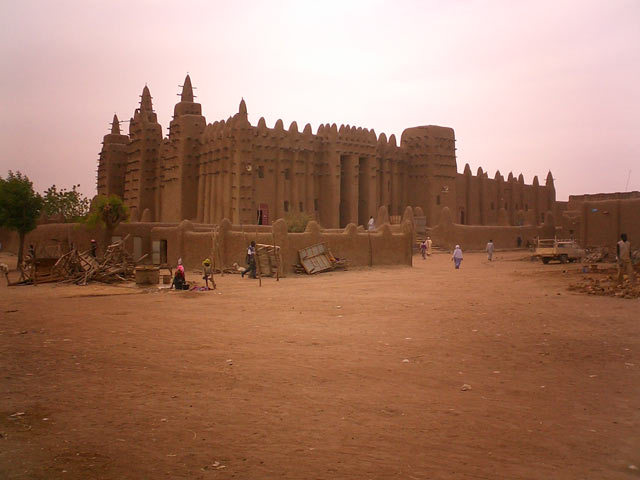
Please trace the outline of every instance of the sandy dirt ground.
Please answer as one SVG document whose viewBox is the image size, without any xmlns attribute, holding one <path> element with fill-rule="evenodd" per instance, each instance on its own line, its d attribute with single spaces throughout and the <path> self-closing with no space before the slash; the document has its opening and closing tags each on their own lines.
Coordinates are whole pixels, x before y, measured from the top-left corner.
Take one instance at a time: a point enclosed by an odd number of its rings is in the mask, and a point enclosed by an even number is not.
<svg viewBox="0 0 640 480">
<path fill-rule="evenodd" d="M 547 265 L 518 260 L 524 253 L 497 253 L 497 260 L 489 264 L 483 254 L 467 254 L 460 270 L 454 270 L 448 255 L 438 254 L 425 261 L 414 256 L 414 267 L 381 268 L 263 280 L 263 286 L 237 275 L 219 276 L 216 292 L 172 292 L 131 287 L 46 285 L 7 288 L 0 283 L 0 479 L 640 479 L 640 301 L 570 293 L 566 286 L 581 275 L 576 265 Z"/>
</svg>

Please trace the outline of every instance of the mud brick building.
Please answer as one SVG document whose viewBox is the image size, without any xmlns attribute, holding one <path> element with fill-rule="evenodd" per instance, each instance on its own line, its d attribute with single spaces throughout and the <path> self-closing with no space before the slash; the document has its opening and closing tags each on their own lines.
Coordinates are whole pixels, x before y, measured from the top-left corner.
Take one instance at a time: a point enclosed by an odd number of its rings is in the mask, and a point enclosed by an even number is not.
<svg viewBox="0 0 640 480">
<path fill-rule="evenodd" d="M 377 135 L 373 130 L 333 124 L 320 125 L 314 134 L 309 124 L 300 130 L 295 121 L 286 130 L 280 119 L 269 129 L 262 117 L 255 126 L 249 122 L 246 103 L 241 100 L 238 113 L 227 119 L 207 124 L 200 104 L 195 102 L 190 78 L 187 74 L 166 138 L 153 110 L 151 92 L 144 86 L 139 106 L 130 121 L 128 135 L 121 134 L 118 118 L 114 116 L 111 133 L 105 136 L 99 160 L 97 184 L 99 194 L 118 194 L 133 211 L 133 217 L 152 222 L 178 222 L 186 220 L 207 224 L 219 224 L 225 217 L 235 224 L 270 224 L 289 213 L 303 212 L 313 217 L 325 228 L 343 227 L 351 223 L 363 224 L 384 205 L 390 215 L 400 215 L 407 206 L 420 207 L 428 227 L 437 224 L 443 207 L 449 207 L 456 223 L 470 225 L 541 225 L 546 212 L 555 212 L 555 190 L 550 172 L 543 186 L 535 176 L 531 185 L 525 184 L 522 174 L 515 178 L 510 172 L 506 180 L 498 171 L 492 179 L 480 168 L 474 176 L 467 165 L 462 173 L 457 172 L 454 129 L 437 126 L 419 126 L 404 130 L 398 143 L 395 136 Z"/>
</svg>

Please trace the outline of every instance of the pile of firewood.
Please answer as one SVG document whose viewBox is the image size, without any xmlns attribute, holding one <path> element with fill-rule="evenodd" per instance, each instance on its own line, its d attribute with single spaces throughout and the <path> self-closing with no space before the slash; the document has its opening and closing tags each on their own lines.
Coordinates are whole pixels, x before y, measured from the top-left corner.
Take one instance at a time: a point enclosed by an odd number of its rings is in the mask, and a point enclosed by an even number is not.
<svg viewBox="0 0 640 480">
<path fill-rule="evenodd" d="M 131 280 L 134 276 L 134 271 L 136 263 L 124 247 L 125 238 L 108 246 L 103 258 L 99 259 L 94 257 L 87 252 L 80 252 L 75 249 L 59 258 L 53 269 L 62 282 L 74 283 L 84 285 L 91 281 L 98 281 L 106 283 L 111 283 Z"/>
<path fill-rule="evenodd" d="M 20 268 L 21 278 L 15 282 L 11 282 L 7 271 L 5 274 L 8 286 L 26 285 L 57 282 L 84 285 L 91 281 L 97 281 L 107 283 L 112 283 L 133 280 L 136 265 L 148 255 L 145 255 L 135 262 L 124 246 L 128 236 L 123 239 L 107 247 L 104 257 L 98 258 L 91 255 L 89 251 L 81 252 L 75 249 L 57 258 L 37 258 L 27 257 Z"/>
</svg>

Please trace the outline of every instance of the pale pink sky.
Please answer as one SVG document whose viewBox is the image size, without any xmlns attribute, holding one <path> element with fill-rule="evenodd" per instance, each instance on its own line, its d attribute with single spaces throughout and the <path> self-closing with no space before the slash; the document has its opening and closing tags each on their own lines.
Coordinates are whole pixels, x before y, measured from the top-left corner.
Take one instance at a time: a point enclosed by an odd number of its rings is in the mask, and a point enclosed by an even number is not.
<svg viewBox="0 0 640 480">
<path fill-rule="evenodd" d="M 321 123 L 352 124 L 399 136 L 406 127 L 431 124 L 454 127 L 456 133 L 459 172 L 469 163 L 474 174 L 479 165 L 493 177 L 495 171 L 523 173 L 528 184 L 536 174 L 543 181 L 549 168 L 554 174 L 559 200 L 571 194 L 624 191 L 630 169 L 629 190 L 640 190 L 640 0 L 466 1 L 181 1 L 139 0 L 17 1 L 0 0 L 0 176 L 12 169 L 28 174 L 40 192 L 52 184 L 67 187 L 80 182 L 83 193 L 94 195 L 98 152 L 114 112 L 123 120 L 129 119 L 147 82 L 161 123 L 166 129 L 185 74 L 189 71 L 208 123 L 236 113 L 241 96 L 247 101 L 250 121 L 255 125 L 262 115 L 271 127 L 278 118 L 316 127 Z"/>
</svg>

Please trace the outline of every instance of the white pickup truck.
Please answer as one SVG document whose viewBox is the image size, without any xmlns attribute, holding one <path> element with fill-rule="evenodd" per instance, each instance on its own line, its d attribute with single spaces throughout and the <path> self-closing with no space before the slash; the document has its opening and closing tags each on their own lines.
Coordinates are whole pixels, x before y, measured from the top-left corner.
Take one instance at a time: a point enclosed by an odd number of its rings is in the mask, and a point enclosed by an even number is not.
<svg viewBox="0 0 640 480">
<path fill-rule="evenodd" d="M 542 240 L 538 240 L 536 251 L 536 255 L 539 256 L 544 264 L 548 264 L 552 260 L 556 260 L 562 263 L 577 261 L 580 261 L 585 254 L 585 250 L 579 247 L 579 245 L 573 240 L 544 239 Z"/>
</svg>

